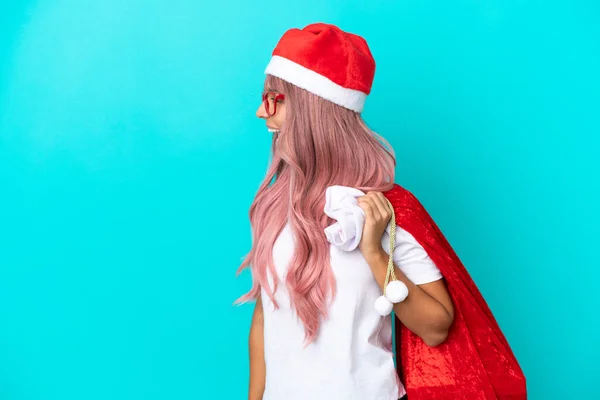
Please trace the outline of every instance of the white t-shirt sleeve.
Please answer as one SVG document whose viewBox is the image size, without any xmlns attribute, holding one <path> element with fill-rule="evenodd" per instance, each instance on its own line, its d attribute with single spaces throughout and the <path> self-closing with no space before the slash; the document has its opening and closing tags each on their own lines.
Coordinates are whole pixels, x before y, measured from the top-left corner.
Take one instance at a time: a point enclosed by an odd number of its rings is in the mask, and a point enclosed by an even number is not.
<svg viewBox="0 0 600 400">
<path fill-rule="evenodd" d="M 395 246 L 393 258 L 395 263 L 402 272 L 414 283 L 418 285 L 432 282 L 443 278 L 442 274 L 425 250 L 409 232 L 397 225 L 396 230 Z M 389 255 L 389 236 L 386 232 L 383 236 L 383 247 Z"/>
</svg>

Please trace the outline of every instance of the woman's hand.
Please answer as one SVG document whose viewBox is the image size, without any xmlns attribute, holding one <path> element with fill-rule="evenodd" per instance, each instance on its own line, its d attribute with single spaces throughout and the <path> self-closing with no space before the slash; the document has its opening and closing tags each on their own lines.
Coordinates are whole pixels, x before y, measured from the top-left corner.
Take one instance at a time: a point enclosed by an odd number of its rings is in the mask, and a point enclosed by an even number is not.
<svg viewBox="0 0 600 400">
<path fill-rule="evenodd" d="M 364 210 L 366 217 L 361 240 L 359 244 L 359 248 L 366 259 L 372 258 L 380 255 L 383 250 L 382 243 L 382 238 L 386 228 L 392 216 L 392 211 L 384 195 L 380 192 L 371 191 L 364 196 L 357 198 L 359 206 Z"/>
<path fill-rule="evenodd" d="M 430 346 L 437 346 L 446 340 L 450 327 L 453 323 L 454 311 L 451 298 L 442 279 L 427 284 L 417 285 L 408 279 L 394 262 L 394 272 L 397 279 L 401 281 L 407 286 L 409 293 L 408 297 L 402 302 L 394 304 L 394 312 L 396 316 L 407 328 L 420 337 Z M 358 198 L 359 205 L 365 212 L 366 218 L 361 241 L 359 247 L 368 263 L 379 286 L 382 290 L 387 276 L 389 256 L 383 248 L 382 241 L 383 234 L 392 216 L 392 211 L 384 195 L 379 192 L 368 192 L 366 195 Z"/>
</svg>

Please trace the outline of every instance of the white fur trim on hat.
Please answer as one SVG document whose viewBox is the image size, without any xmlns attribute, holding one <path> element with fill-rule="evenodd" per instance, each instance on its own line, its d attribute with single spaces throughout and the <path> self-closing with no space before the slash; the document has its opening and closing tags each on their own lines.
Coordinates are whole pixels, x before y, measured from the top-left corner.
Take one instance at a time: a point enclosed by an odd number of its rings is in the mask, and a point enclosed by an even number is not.
<svg viewBox="0 0 600 400">
<path fill-rule="evenodd" d="M 359 113 L 363 111 L 364 105 L 367 95 L 360 91 L 343 87 L 335 83 L 328 78 L 288 59 L 278 56 L 273 56 L 264 73 L 277 77 L 327 100 L 344 107 Z"/>
</svg>

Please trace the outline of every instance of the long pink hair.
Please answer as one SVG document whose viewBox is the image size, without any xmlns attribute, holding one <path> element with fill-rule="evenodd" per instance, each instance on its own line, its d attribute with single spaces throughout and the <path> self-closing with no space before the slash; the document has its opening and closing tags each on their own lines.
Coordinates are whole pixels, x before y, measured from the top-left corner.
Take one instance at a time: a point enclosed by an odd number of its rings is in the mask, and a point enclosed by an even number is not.
<svg viewBox="0 0 600 400">
<path fill-rule="evenodd" d="M 274 294 L 279 284 L 272 257 L 274 242 L 288 221 L 295 238 L 296 247 L 286 274 L 285 284 L 289 292 L 292 305 L 305 328 L 306 343 L 312 342 L 317 335 L 321 319 L 327 317 L 328 303 L 335 294 L 335 282 L 330 263 L 330 247 L 323 230 L 333 222 L 324 212 L 326 187 L 333 185 L 352 186 L 363 191 L 385 191 L 392 188 L 396 163 L 393 149 L 386 140 L 369 129 L 359 114 L 323 99 L 283 80 L 267 75 L 264 86 L 286 95 L 286 119 L 278 134 L 273 135 L 272 158 L 270 166 L 250 208 L 249 214 L 253 234 L 252 247 L 238 271 L 251 266 L 253 282 L 251 290 L 237 301 L 242 303 L 259 297 L 261 286 L 278 309 Z M 268 283 L 268 273 L 272 276 L 273 288 Z"/>
</svg>

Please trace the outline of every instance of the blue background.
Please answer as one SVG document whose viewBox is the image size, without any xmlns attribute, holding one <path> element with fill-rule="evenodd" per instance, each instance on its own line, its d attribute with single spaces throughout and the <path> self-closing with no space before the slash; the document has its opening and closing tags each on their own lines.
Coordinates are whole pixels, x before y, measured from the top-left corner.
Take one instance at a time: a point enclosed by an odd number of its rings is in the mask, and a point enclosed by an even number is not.
<svg viewBox="0 0 600 400">
<path fill-rule="evenodd" d="M 367 38 L 379 66 L 364 116 L 370 126 L 390 140 L 398 155 L 397 182 L 417 194 L 464 261 L 495 314 L 527 376 L 531 399 L 590 399 L 598 389 L 598 222 L 600 103 L 600 5 L 594 1 L 409 0 L 368 2 L 364 1 L 305 0 L 297 4 L 279 1 L 189 1 L 93 0 L 3 1 L 0 7 L 0 400 L 244 399 L 247 391 L 247 338 L 252 306 L 232 307 L 233 301 L 251 286 L 248 272 L 236 279 L 235 270 L 250 247 L 249 206 L 269 161 L 270 139 L 263 122 L 254 117 L 270 52 L 285 30 L 318 21 L 330 22 Z"/>
</svg>

